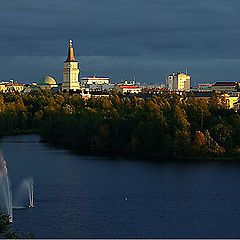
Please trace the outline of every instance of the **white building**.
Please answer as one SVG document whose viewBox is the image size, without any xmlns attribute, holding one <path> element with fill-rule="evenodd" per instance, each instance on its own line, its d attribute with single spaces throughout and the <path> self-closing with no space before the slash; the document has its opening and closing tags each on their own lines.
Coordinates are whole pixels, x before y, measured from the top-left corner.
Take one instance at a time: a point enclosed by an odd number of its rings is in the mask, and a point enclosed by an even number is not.
<svg viewBox="0 0 240 240">
<path fill-rule="evenodd" d="M 97 85 L 101 84 L 99 85 L 104 84 L 109 84 L 109 82 L 110 78 L 108 77 L 104 77 L 93 75 L 94 76 L 90 76 L 81 78 L 81 84 L 82 86 L 87 85 L 91 85 L 95 84 Z"/>
<path fill-rule="evenodd" d="M 175 73 L 168 75 L 166 78 L 166 88 L 171 91 L 190 91 L 190 76 L 183 73 Z"/>
<path fill-rule="evenodd" d="M 135 82 L 130 82 L 129 84 L 126 80 L 125 83 L 116 85 L 115 88 L 118 91 L 124 93 L 122 94 L 129 93 L 136 93 L 136 94 L 141 92 L 142 90 L 142 88 L 135 85 L 134 86 Z"/>
<path fill-rule="evenodd" d="M 66 90 L 67 91 L 72 90 L 76 90 L 80 89 L 80 84 L 78 80 L 79 71 L 78 66 L 78 61 L 75 60 L 74 53 L 72 45 L 72 40 L 69 41 L 68 56 L 65 62 L 64 61 L 63 78 L 62 91 Z"/>
<path fill-rule="evenodd" d="M 110 91 L 114 89 L 115 88 L 115 84 L 114 84 L 108 83 L 110 84 L 94 84 L 86 85 L 86 89 L 87 88 L 91 91 L 101 91 L 99 92 L 104 91 Z"/>
</svg>

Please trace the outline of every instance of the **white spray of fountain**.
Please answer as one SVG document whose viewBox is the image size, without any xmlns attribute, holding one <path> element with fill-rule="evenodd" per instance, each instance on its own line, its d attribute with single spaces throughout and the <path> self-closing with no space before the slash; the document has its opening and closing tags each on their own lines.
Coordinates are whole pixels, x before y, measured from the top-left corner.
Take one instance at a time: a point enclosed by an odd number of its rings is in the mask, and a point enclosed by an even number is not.
<svg viewBox="0 0 240 240">
<path fill-rule="evenodd" d="M 14 205 L 13 209 L 18 210 L 24 209 L 28 207 L 31 208 L 35 207 L 34 206 L 33 188 L 33 179 L 31 178 L 25 178 L 22 182 L 17 191 L 15 197 Z M 27 206 L 26 204 L 27 201 Z"/>
<path fill-rule="evenodd" d="M 28 192 L 29 200 L 29 206 L 27 207 L 32 208 L 34 207 L 33 190 L 33 179 L 31 178 L 27 178 L 29 179 L 24 179 L 23 182 L 23 186 L 26 186 Z"/>
<path fill-rule="evenodd" d="M 3 157 L 2 153 L 0 151 L 0 194 L 1 206 L 2 208 L 6 208 L 7 213 L 9 217 L 9 222 L 13 223 L 13 217 L 12 200 L 12 195 L 10 183 L 8 176 L 7 166 L 6 162 Z"/>
</svg>

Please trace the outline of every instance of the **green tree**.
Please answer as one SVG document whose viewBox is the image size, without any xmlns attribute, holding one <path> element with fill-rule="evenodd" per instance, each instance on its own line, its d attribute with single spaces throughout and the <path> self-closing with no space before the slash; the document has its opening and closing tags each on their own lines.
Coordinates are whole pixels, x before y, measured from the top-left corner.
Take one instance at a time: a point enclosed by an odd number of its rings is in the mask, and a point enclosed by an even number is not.
<svg viewBox="0 0 240 240">
<path fill-rule="evenodd" d="M 10 222 L 9 224 L 9 217 L 5 214 L 2 213 L 1 208 L 0 210 L 0 238 L 7 239 L 14 239 L 18 238 L 18 230 L 13 230 L 13 226 Z"/>
</svg>

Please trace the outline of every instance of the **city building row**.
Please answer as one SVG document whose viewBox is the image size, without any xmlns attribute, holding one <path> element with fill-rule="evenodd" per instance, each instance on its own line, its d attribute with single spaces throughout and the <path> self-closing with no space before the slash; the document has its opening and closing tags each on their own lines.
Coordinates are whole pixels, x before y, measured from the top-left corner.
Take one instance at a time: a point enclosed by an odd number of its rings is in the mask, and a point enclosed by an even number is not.
<svg viewBox="0 0 240 240">
<path fill-rule="evenodd" d="M 67 58 L 64 63 L 64 67 L 62 72 L 63 76 L 63 82 L 58 84 L 54 78 L 50 76 L 47 76 L 41 79 L 37 83 L 25 84 L 20 84 L 12 81 L 8 82 L 0 82 L 0 91 L 5 92 L 10 92 L 14 91 L 23 92 L 28 92 L 34 89 L 43 89 L 50 90 L 54 92 L 60 91 L 69 91 L 78 93 L 85 97 L 89 97 L 93 94 L 100 96 L 106 96 L 106 93 L 113 90 L 125 94 L 138 94 L 144 90 L 150 90 L 155 89 L 157 94 L 163 91 L 173 91 L 180 94 L 183 92 L 192 92 L 196 98 L 209 98 L 213 93 L 224 94 L 224 95 L 229 103 L 230 108 L 233 108 L 236 104 L 240 105 L 240 83 L 236 82 L 221 82 L 200 84 L 191 87 L 190 83 L 191 79 L 190 75 L 181 72 L 173 73 L 167 76 L 164 84 L 136 84 L 135 81 L 130 82 L 126 81 L 119 83 L 111 83 L 109 77 L 92 75 L 83 77 L 79 80 L 79 62 L 75 59 L 72 39 L 69 42 Z"/>
</svg>

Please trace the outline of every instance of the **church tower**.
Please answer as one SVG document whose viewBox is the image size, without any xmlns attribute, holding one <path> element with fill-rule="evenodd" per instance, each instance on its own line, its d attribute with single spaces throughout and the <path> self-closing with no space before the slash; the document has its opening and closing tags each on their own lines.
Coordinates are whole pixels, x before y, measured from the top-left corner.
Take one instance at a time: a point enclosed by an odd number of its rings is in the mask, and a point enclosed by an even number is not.
<svg viewBox="0 0 240 240">
<path fill-rule="evenodd" d="M 75 60 L 74 53 L 72 45 L 72 40 L 69 41 L 68 56 L 65 62 L 64 61 L 63 78 L 62 90 L 68 90 L 66 91 L 72 90 L 76 90 L 80 89 L 78 78 L 79 72 L 78 65 L 78 61 Z"/>
</svg>

